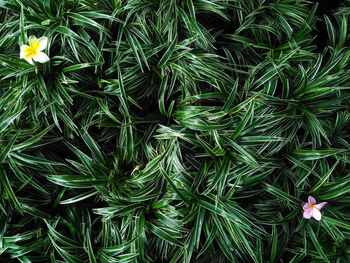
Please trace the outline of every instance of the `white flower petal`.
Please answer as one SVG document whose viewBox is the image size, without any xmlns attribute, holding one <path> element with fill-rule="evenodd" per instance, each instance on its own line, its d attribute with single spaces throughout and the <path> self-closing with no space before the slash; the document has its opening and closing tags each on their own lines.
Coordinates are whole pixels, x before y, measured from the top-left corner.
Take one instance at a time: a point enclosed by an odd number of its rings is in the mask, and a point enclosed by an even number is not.
<svg viewBox="0 0 350 263">
<path fill-rule="evenodd" d="M 35 45 L 35 43 L 37 40 L 37 38 L 33 35 L 32 34 L 29 38 L 29 44 L 31 47 L 34 43 Z"/>
<path fill-rule="evenodd" d="M 37 51 L 41 51 L 45 49 L 47 46 L 48 38 L 43 36 L 44 37 L 39 38 L 36 43 Z"/>
<path fill-rule="evenodd" d="M 23 59 L 26 54 L 26 52 L 24 50 L 30 46 L 27 45 L 21 45 L 20 50 L 20 58 Z"/>
<path fill-rule="evenodd" d="M 35 56 L 33 56 L 34 61 L 36 61 L 42 63 L 48 62 L 50 60 L 49 58 L 46 54 L 42 52 L 37 52 L 39 53 Z"/>
<path fill-rule="evenodd" d="M 29 63 L 33 65 L 34 65 L 32 58 L 33 57 L 28 58 L 24 57 L 25 60 Z"/>
<path fill-rule="evenodd" d="M 319 210 L 315 209 L 313 209 L 313 214 L 312 215 L 314 218 L 315 219 L 318 221 L 320 221 L 322 216 Z"/>
</svg>

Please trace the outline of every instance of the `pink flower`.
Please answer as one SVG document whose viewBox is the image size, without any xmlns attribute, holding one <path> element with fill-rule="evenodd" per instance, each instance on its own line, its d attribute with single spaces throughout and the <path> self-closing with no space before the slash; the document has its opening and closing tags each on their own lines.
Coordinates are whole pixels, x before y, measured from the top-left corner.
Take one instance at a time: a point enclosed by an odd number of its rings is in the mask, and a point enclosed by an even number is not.
<svg viewBox="0 0 350 263">
<path fill-rule="evenodd" d="M 327 202 L 324 202 L 317 204 L 315 198 L 311 196 L 309 196 L 308 199 L 308 203 L 305 203 L 303 206 L 304 213 L 303 211 L 303 216 L 305 219 L 309 219 L 312 217 L 318 221 L 320 221 L 322 216 L 320 211 L 323 207 L 323 206 L 327 204 Z"/>
</svg>

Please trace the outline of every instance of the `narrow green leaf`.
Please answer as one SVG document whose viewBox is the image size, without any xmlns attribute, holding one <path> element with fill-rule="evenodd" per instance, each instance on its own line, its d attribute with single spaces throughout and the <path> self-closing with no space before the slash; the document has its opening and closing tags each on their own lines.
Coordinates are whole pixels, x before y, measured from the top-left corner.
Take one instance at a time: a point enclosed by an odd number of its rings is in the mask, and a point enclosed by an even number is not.
<svg viewBox="0 0 350 263">
<path fill-rule="evenodd" d="M 330 262 L 328 258 L 324 252 L 321 245 L 320 244 L 312 228 L 310 223 L 307 223 L 307 229 L 310 237 L 312 241 L 318 252 L 324 261 L 325 262 Z"/>
<path fill-rule="evenodd" d="M 17 210 L 20 212 L 22 212 L 23 211 L 21 203 L 18 200 L 12 188 L 9 180 L 6 174 L 5 170 L 1 164 L 0 167 L 0 179 L 1 184 L 7 195 L 8 200 L 12 208 Z"/>
<path fill-rule="evenodd" d="M 13 135 L 10 141 L 5 148 L 1 151 L 0 158 L 0 165 L 4 162 L 11 150 L 13 150 L 13 146 L 19 134 L 19 130 L 14 136 Z"/>
<path fill-rule="evenodd" d="M 183 247 L 183 245 L 181 242 L 174 238 L 169 234 L 163 230 L 159 228 L 151 223 L 146 221 L 145 223 L 148 229 L 156 235 L 165 241 L 166 241 L 176 246 Z"/>
<path fill-rule="evenodd" d="M 335 164 L 331 167 L 329 171 L 327 171 L 323 177 L 322 175 L 322 178 L 310 189 L 309 193 L 311 193 L 317 191 L 327 180 L 334 170 L 335 168 L 338 164 L 338 159 Z"/>
</svg>

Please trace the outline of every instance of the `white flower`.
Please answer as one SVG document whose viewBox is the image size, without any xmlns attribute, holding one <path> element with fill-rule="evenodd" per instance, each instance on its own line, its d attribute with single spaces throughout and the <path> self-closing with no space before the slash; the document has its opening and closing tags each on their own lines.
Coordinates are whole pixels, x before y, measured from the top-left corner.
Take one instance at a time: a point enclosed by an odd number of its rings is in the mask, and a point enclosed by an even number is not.
<svg viewBox="0 0 350 263">
<path fill-rule="evenodd" d="M 50 60 L 48 56 L 44 53 L 40 51 L 44 50 L 46 48 L 48 39 L 46 38 L 48 37 L 42 37 L 38 39 L 34 36 L 30 36 L 29 39 L 29 46 L 27 45 L 22 45 L 20 48 L 20 58 L 23 59 L 23 58 L 28 62 L 33 65 L 33 60 L 37 62 L 44 63 L 49 61 Z"/>
</svg>

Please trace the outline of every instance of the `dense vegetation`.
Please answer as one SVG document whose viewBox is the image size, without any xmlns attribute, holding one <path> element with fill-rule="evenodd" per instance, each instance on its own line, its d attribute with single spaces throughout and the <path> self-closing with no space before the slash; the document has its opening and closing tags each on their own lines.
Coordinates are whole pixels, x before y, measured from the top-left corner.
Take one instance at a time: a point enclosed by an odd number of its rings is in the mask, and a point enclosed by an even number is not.
<svg viewBox="0 0 350 263">
<path fill-rule="evenodd" d="M 350 36 L 349 23 L 350 1 L 259 0 L 1 0 L 0 5 L 0 262 L 257 262 L 350 262 Z M 27 44 L 30 35 L 48 37 L 47 47 L 44 51 L 50 58 L 50 62 L 30 64 L 19 56 L 21 45 Z M 304 219 L 302 206 L 309 196 L 328 203 L 322 210 L 322 220 Z"/>
</svg>

